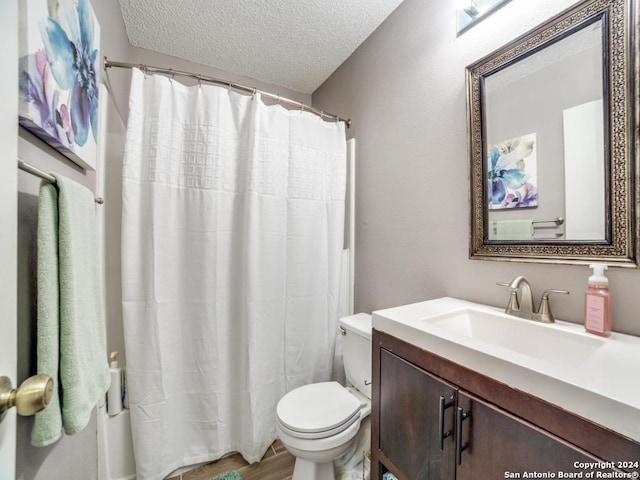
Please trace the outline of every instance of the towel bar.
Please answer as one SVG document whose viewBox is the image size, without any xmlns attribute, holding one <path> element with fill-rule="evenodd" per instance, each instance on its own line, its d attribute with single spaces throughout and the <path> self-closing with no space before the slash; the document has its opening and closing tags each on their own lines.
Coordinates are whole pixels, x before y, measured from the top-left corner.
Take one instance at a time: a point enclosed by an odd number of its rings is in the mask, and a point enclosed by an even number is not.
<svg viewBox="0 0 640 480">
<path fill-rule="evenodd" d="M 536 224 L 549 223 L 553 223 L 557 226 L 561 225 L 565 222 L 563 217 L 556 217 L 555 219 L 551 220 L 546 220 L 532 221 L 532 224 L 534 224 L 534 228 L 536 228 L 535 226 Z"/>
<path fill-rule="evenodd" d="M 18 168 L 24 171 L 40 178 L 43 180 L 56 185 L 56 178 L 52 175 L 41 170 L 29 164 L 18 158 Z M 98 204 L 104 204 L 104 199 L 101 197 L 95 197 L 95 202 Z"/>
</svg>

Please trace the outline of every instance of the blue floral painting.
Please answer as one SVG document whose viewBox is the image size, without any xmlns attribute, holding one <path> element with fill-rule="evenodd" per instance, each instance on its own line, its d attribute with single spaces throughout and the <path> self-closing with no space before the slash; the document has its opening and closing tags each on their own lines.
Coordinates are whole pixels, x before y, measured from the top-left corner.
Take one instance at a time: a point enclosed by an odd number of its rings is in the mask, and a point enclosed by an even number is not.
<svg viewBox="0 0 640 480">
<path fill-rule="evenodd" d="M 488 190 L 489 208 L 493 210 L 500 209 L 534 207 L 538 206 L 536 146 L 536 134 L 532 133 L 498 143 L 489 147 L 488 154 Z"/>
<path fill-rule="evenodd" d="M 21 34 L 19 79 L 20 91 L 20 124 L 83 167 L 95 170 L 98 138 L 99 49 L 100 36 L 98 23 L 88 0 L 25 0 L 20 3 Z"/>
</svg>

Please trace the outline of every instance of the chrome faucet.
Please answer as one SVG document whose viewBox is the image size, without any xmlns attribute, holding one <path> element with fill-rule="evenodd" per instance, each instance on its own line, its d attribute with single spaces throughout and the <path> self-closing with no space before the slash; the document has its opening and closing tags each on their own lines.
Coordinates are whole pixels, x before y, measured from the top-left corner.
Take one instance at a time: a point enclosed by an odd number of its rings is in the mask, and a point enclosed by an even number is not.
<svg viewBox="0 0 640 480">
<path fill-rule="evenodd" d="M 547 323 L 554 323 L 555 319 L 550 308 L 549 295 L 555 293 L 570 294 L 565 290 L 549 289 L 544 291 L 541 299 L 539 311 L 535 311 L 531 286 L 524 276 L 518 276 L 508 283 L 498 282 L 497 285 L 508 287 L 511 291 L 509 302 L 504 313 L 526 319 Z M 518 290 L 522 290 L 522 299 L 519 301 Z"/>
<path fill-rule="evenodd" d="M 498 285 L 508 287 L 511 292 L 509 303 L 505 309 L 505 313 L 527 319 L 532 319 L 534 309 L 533 304 L 533 298 L 530 284 L 524 276 L 518 276 L 508 283 L 498 283 Z M 522 284 L 522 297 L 520 301 L 518 295 L 518 291 L 520 288 Z"/>
</svg>

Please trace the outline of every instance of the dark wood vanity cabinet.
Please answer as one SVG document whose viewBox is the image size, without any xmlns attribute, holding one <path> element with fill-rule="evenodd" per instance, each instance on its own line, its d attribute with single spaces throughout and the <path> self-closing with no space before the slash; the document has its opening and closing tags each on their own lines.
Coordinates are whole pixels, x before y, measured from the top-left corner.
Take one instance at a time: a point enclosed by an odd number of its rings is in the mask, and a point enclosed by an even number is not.
<svg viewBox="0 0 640 480">
<path fill-rule="evenodd" d="M 509 474 L 522 475 L 526 472 L 545 474 L 563 472 L 567 473 L 585 471 L 574 467 L 575 462 L 591 463 L 602 461 L 573 445 L 563 441 L 558 437 L 538 428 L 532 424 L 512 415 L 505 411 L 468 393 L 458 392 L 458 405 L 467 416 L 463 422 L 463 433 L 460 443 L 469 446 L 461 452 L 460 464 L 456 468 L 455 478 L 463 480 L 481 479 L 498 479 L 509 478 Z"/>
<path fill-rule="evenodd" d="M 383 333 L 374 330 L 373 338 L 372 447 L 372 480 L 380 480 L 387 470 L 401 480 L 488 480 L 510 478 L 536 478 L 525 474 L 548 474 L 539 478 L 560 478 L 559 473 L 581 473 L 587 478 L 586 473 L 595 470 L 576 467 L 576 462 L 640 462 L 640 444 L 623 437 L 557 407 Z M 598 468 L 597 472 L 610 472 L 612 469 Z M 640 469 L 631 467 L 626 469 L 632 472 Z"/>
<path fill-rule="evenodd" d="M 384 386 L 380 391 L 380 411 L 385 413 L 379 416 L 379 449 L 409 479 L 439 479 L 452 478 L 455 472 L 453 458 L 453 442 L 444 440 L 451 440 L 451 430 L 447 438 L 439 432 L 439 425 L 451 426 L 453 422 L 453 406 L 456 394 L 456 388 L 383 349 L 380 353 L 380 376 Z"/>
</svg>

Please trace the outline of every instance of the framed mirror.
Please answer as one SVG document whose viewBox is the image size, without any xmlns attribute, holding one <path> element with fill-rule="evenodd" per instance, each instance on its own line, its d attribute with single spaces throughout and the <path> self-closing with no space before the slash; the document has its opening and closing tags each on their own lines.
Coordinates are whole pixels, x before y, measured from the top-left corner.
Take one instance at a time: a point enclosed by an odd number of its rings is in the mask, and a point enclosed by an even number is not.
<svg viewBox="0 0 640 480">
<path fill-rule="evenodd" d="M 638 262 L 637 221 L 637 183 L 638 161 L 636 147 L 638 72 L 636 25 L 636 0 L 586 0 L 466 68 L 469 125 L 470 189 L 470 257 L 474 259 L 508 260 L 559 263 L 588 263 L 596 261 L 622 266 L 636 267 Z"/>
</svg>

